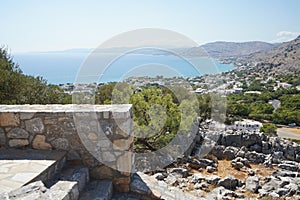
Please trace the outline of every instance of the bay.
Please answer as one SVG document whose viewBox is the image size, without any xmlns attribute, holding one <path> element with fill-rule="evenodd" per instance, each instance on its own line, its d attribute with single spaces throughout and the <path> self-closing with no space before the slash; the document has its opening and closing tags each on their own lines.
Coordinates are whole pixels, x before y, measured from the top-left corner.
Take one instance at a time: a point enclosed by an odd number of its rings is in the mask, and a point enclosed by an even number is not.
<svg viewBox="0 0 300 200">
<path fill-rule="evenodd" d="M 183 58 L 179 56 L 169 55 L 136 54 L 135 54 L 129 54 L 116 57 L 108 66 L 100 67 L 100 61 L 99 64 L 99 68 L 101 68 L 99 74 L 91 74 L 98 76 L 98 82 L 107 82 L 118 81 L 133 76 L 150 76 L 148 77 L 162 76 L 170 78 L 175 76 L 188 77 L 196 77 L 205 74 L 214 74 L 229 71 L 234 69 L 234 66 L 223 64 L 208 58 L 200 58 L 196 57 L 192 58 Z M 55 84 L 59 84 L 72 83 L 76 82 L 76 78 L 82 69 L 82 68 L 86 67 L 87 59 L 89 59 L 89 53 L 85 52 L 81 53 L 59 52 L 51 52 L 49 53 L 23 53 L 15 54 L 13 58 L 16 63 L 18 63 L 23 73 L 27 75 L 40 76 L 47 80 L 48 83 Z M 100 56 L 106 56 L 104 54 Z"/>
</svg>

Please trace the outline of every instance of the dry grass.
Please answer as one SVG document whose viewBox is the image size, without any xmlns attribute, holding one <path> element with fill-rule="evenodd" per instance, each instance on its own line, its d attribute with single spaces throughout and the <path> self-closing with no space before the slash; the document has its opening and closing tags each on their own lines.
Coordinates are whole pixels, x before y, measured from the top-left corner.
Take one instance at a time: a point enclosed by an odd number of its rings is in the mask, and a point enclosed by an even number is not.
<svg viewBox="0 0 300 200">
<path fill-rule="evenodd" d="M 219 160 L 218 162 L 218 166 L 217 171 L 213 173 L 208 173 L 204 168 L 203 172 L 197 171 L 199 170 L 192 169 L 188 167 L 190 175 L 191 174 L 195 174 L 200 173 L 206 176 L 216 175 L 222 178 L 226 177 L 227 176 L 232 176 L 243 181 L 248 177 L 248 173 L 246 169 L 244 168 L 240 169 L 242 170 L 237 170 L 231 167 L 231 161 L 225 160 Z M 266 168 L 264 165 L 260 164 L 251 164 L 251 169 L 254 170 L 255 174 L 258 175 L 265 176 L 263 177 L 271 176 L 272 174 L 276 169 L 277 168 L 270 167 Z"/>
<path fill-rule="evenodd" d="M 280 129 L 291 132 L 296 134 L 300 134 L 300 128 L 293 128 L 285 127 Z"/>
<path fill-rule="evenodd" d="M 201 172 L 197 170 L 191 169 L 190 168 L 189 173 L 193 174 L 198 173 L 202 174 L 206 176 L 216 175 L 222 178 L 226 177 L 227 176 L 232 176 L 243 181 L 245 181 L 248 176 L 249 176 L 247 170 L 248 169 L 242 168 L 241 170 L 237 170 L 231 167 L 231 161 L 225 160 L 219 160 L 218 163 L 218 167 L 216 172 L 212 173 L 208 173 L 205 169 Z M 265 166 L 261 164 L 256 164 L 258 165 L 251 164 L 251 169 L 256 173 L 254 174 L 259 175 L 265 177 L 272 175 L 272 174 L 276 169 L 277 168 L 270 167 L 266 168 Z M 247 191 L 237 191 L 238 193 L 242 193 L 246 196 L 244 197 L 257 198 L 259 194 L 255 194 Z M 210 186 L 209 191 L 213 189 L 214 187 L 215 186 Z"/>
<path fill-rule="evenodd" d="M 201 173 L 204 175 L 208 176 L 212 175 L 216 175 L 222 178 L 226 177 L 227 176 L 232 176 L 243 181 L 248 177 L 248 173 L 246 169 L 242 168 L 241 170 L 237 170 L 231 167 L 231 161 L 225 160 L 219 160 L 218 163 L 218 167 L 217 171 L 213 173 L 209 173 L 205 170 L 202 172 L 200 172 L 196 170 L 191 170 L 190 173 Z M 260 175 L 266 177 L 272 175 L 272 173 L 277 169 L 275 168 L 268 167 L 267 169 L 264 165 L 260 164 L 257 165 L 251 164 L 251 169 L 254 170 L 254 171 L 256 175 Z"/>
</svg>

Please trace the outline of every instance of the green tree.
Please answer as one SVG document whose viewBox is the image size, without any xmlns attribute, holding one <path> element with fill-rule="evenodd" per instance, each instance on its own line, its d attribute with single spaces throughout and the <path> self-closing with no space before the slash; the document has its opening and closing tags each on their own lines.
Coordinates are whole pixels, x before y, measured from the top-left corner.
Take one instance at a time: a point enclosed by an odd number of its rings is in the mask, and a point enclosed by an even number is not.
<svg viewBox="0 0 300 200">
<path fill-rule="evenodd" d="M 0 48 L 0 104 L 42 104 L 65 103 L 72 103 L 67 100 L 69 95 L 64 94 L 62 90 L 57 86 L 52 85 L 48 85 L 46 81 L 41 77 L 36 77 L 24 75 L 17 64 L 13 62 L 13 61 L 10 55 L 8 55 L 7 50 L 3 48 Z"/>
<path fill-rule="evenodd" d="M 134 132 L 137 137 L 136 142 L 137 147 L 145 148 L 152 151 L 160 148 L 168 144 L 177 132 L 180 122 L 181 118 L 181 114 L 179 106 L 173 102 L 172 96 L 169 94 L 163 94 L 161 89 L 152 86 L 148 88 L 143 88 L 141 92 L 137 92 L 131 96 L 130 103 L 133 104 L 133 112 L 134 116 L 135 128 Z"/>
<path fill-rule="evenodd" d="M 273 136 L 277 136 L 277 128 L 274 124 L 268 123 L 264 124 L 263 125 L 260 129 L 260 132 L 263 132 L 268 135 Z"/>
<path fill-rule="evenodd" d="M 108 83 L 100 86 L 96 95 L 96 99 L 95 100 L 96 104 L 111 104 L 112 96 L 113 91 L 116 84 L 116 82 L 111 82 L 113 83 Z"/>
</svg>

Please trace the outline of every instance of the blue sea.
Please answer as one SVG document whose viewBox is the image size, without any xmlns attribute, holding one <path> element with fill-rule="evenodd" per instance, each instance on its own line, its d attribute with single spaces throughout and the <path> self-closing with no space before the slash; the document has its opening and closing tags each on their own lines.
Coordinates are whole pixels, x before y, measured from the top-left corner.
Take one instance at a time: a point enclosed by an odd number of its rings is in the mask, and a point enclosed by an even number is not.
<svg viewBox="0 0 300 200">
<path fill-rule="evenodd" d="M 13 58 L 16 63 L 18 63 L 23 73 L 27 75 L 40 76 L 47 80 L 48 83 L 55 84 L 59 84 L 81 82 L 105 82 L 120 81 L 126 78 L 134 76 L 146 76 L 153 77 L 157 76 L 172 77 L 196 77 L 205 74 L 214 74 L 229 71 L 234 69 L 234 66 L 223 64 L 208 58 L 184 58 L 172 55 L 137 54 L 135 53 L 115 57 L 107 54 L 96 55 L 97 59 L 86 52 L 50 52 L 48 53 L 23 53 L 15 54 Z M 112 61 L 108 63 L 101 63 L 104 57 L 109 57 Z"/>
</svg>

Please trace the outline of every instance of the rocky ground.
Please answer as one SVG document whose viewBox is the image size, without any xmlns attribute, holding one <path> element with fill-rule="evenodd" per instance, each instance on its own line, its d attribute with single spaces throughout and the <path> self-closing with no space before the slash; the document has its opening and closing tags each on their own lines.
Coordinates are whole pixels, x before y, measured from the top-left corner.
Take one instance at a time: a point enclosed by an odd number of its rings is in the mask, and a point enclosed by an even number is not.
<svg viewBox="0 0 300 200">
<path fill-rule="evenodd" d="M 147 174 L 153 177 L 159 182 L 164 182 L 171 188 L 178 188 L 199 198 L 212 199 L 300 199 L 300 145 L 277 137 L 269 137 L 261 133 L 251 133 L 231 132 L 229 131 L 221 133 L 217 131 L 203 128 L 200 132 L 201 136 L 198 147 L 195 148 L 192 156 L 186 157 L 179 160 L 166 168 Z M 201 155 L 201 147 L 209 149 L 212 149 L 208 155 L 204 156 Z M 220 138 L 214 142 L 211 138 Z"/>
<path fill-rule="evenodd" d="M 42 182 L 38 181 L 11 192 L 3 196 L 0 195 L 0 199 L 24 199 L 25 195 L 29 199 L 53 199 L 53 195 L 57 195 L 57 199 L 76 199 L 80 198 L 85 200 L 99 198 L 97 199 L 140 200 L 151 200 L 155 199 L 174 200 L 235 199 L 262 199 L 266 200 L 273 199 L 283 199 L 300 200 L 300 145 L 296 143 L 276 137 L 269 137 L 262 133 L 249 133 L 227 130 L 212 130 L 202 124 L 199 133 L 196 138 L 196 143 L 190 156 L 184 156 L 165 168 L 154 171 L 137 172 L 131 175 L 130 189 L 131 193 L 123 193 L 113 192 L 112 182 L 105 180 L 96 180 L 89 183 L 89 178 L 87 167 L 70 169 L 68 166 L 63 172 L 58 175 L 58 180 L 54 179 L 54 184 L 50 187 L 46 188 Z M 88 190 L 84 190 L 86 182 Z M 97 187 L 93 186 L 95 182 Z M 84 195 L 87 194 L 88 198 Z"/>
</svg>

